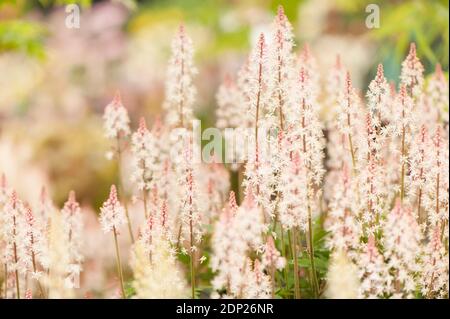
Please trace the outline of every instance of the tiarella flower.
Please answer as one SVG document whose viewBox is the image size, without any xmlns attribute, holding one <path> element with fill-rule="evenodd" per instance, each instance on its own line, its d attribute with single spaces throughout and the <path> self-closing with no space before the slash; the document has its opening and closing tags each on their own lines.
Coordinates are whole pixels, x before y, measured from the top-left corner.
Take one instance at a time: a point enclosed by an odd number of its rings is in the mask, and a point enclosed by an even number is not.
<svg viewBox="0 0 450 319">
<path fill-rule="evenodd" d="M 328 282 L 326 293 L 327 297 L 333 299 L 353 299 L 357 298 L 360 284 L 359 282 L 357 268 L 350 260 L 343 251 L 337 251 L 332 254 L 329 268 L 327 276 Z"/>
<path fill-rule="evenodd" d="M 241 240 L 248 245 L 252 249 L 261 252 L 263 248 L 263 240 L 262 235 L 267 231 L 267 227 L 264 222 L 264 217 L 262 209 L 260 208 L 255 199 L 253 191 L 249 189 L 244 200 L 244 201 L 237 211 L 236 214 L 236 225 L 235 223 L 236 230 L 240 232 Z"/>
<path fill-rule="evenodd" d="M 199 193 L 198 186 L 196 182 L 194 168 L 196 168 L 193 162 L 193 143 L 192 139 L 185 147 L 183 160 L 180 164 L 179 182 L 181 201 L 180 221 L 181 221 L 180 227 L 182 228 L 183 238 L 188 241 L 189 249 L 192 253 L 198 249 L 198 245 L 201 241 L 203 232 L 198 200 Z"/>
<path fill-rule="evenodd" d="M 38 220 L 39 220 L 41 224 L 40 226 L 44 228 L 48 226 L 48 220 L 53 210 L 57 209 L 56 208 L 48 194 L 46 187 L 42 186 L 39 200 L 39 204 L 36 210 L 35 210 L 38 216 L 39 216 Z"/>
<path fill-rule="evenodd" d="M 398 189 L 393 191 L 400 191 L 400 196 L 402 200 L 404 196 L 406 188 L 405 181 L 405 177 L 408 167 L 408 154 L 412 139 L 412 133 L 415 129 L 413 105 L 412 99 L 408 96 L 406 87 L 402 86 L 395 102 L 393 113 L 393 120 L 390 126 L 390 136 L 392 140 L 391 149 L 392 156 L 398 160 L 392 160 L 393 165 L 398 164 Z"/>
<path fill-rule="evenodd" d="M 217 105 L 216 115 L 217 119 L 216 126 L 221 129 L 230 128 L 236 128 L 242 126 L 243 120 L 242 113 L 246 111 L 242 109 L 240 95 L 240 91 L 238 87 L 232 78 L 229 74 L 227 74 L 222 85 L 220 86 L 216 95 Z"/>
<path fill-rule="evenodd" d="M 216 163 L 213 159 L 213 162 L 209 164 L 205 164 L 200 166 L 197 173 L 196 180 L 198 181 L 200 188 L 205 191 L 199 193 L 199 210 L 203 220 L 204 224 L 210 224 L 212 220 L 215 220 L 223 206 L 224 200 L 229 190 L 229 173 L 222 164 Z"/>
<path fill-rule="evenodd" d="M 423 74 L 424 68 L 416 54 L 416 48 L 415 43 L 411 43 L 409 52 L 406 58 L 402 63 L 401 75 L 400 76 L 401 84 L 406 87 L 409 94 L 413 97 L 418 97 L 421 95 L 423 88 L 423 81 L 424 83 Z"/>
<path fill-rule="evenodd" d="M 379 229 L 385 201 L 385 190 L 383 166 L 381 164 L 380 154 L 381 144 L 376 129 L 373 125 L 371 120 L 371 116 L 367 113 L 366 118 L 366 125 L 364 129 L 364 133 L 359 136 L 358 144 L 358 165 L 359 169 L 358 182 L 358 189 L 360 193 L 358 197 L 360 201 L 360 211 L 362 215 L 362 221 L 366 232 L 372 234 Z"/>
<path fill-rule="evenodd" d="M 449 258 L 448 251 L 441 239 L 441 228 L 437 225 L 432 228 L 429 241 L 424 250 L 423 264 L 420 278 L 422 295 L 427 298 L 448 298 L 449 290 L 449 283 L 448 279 L 449 275 Z"/>
<path fill-rule="evenodd" d="M 166 77 L 165 94 L 165 100 L 163 107 L 167 111 L 165 121 L 167 125 L 171 126 L 188 127 L 193 119 L 193 109 L 196 92 L 193 82 L 193 78 L 197 71 L 193 63 L 193 47 L 191 38 L 186 34 L 184 26 L 181 25 L 177 33 L 172 42 L 171 55 Z"/>
<path fill-rule="evenodd" d="M 217 273 L 212 282 L 213 288 L 217 291 L 226 290 L 230 297 L 234 295 L 237 297 L 238 289 L 242 277 L 241 270 L 245 263 L 245 259 L 248 252 L 248 246 L 241 238 L 240 230 L 235 227 L 238 223 L 236 216 L 238 208 L 235 198 L 234 192 L 230 192 L 230 197 L 227 205 L 221 213 L 218 220 L 215 224 L 212 239 L 212 244 L 213 252 L 210 265 L 213 271 Z"/>
<path fill-rule="evenodd" d="M 48 268 L 49 264 L 47 240 L 45 234 L 37 222 L 30 207 L 27 207 L 25 212 L 27 244 L 26 250 L 27 250 L 28 257 L 31 262 L 29 267 L 30 272 L 32 273 L 32 277 L 39 280 L 42 274 L 41 267 Z"/>
<path fill-rule="evenodd" d="M 126 224 L 127 220 L 125 214 L 125 210 L 119 201 L 117 195 L 117 191 L 115 185 L 112 185 L 110 191 L 109 198 L 105 201 L 100 209 L 100 218 L 99 218 L 102 229 L 105 234 L 111 231 L 119 231 L 122 225 Z"/>
<path fill-rule="evenodd" d="M 390 88 L 388 83 L 384 75 L 383 69 L 383 65 L 379 64 L 377 69 L 377 73 L 375 79 L 371 81 L 369 85 L 369 89 L 366 94 L 368 101 L 368 106 L 374 125 L 378 130 L 382 130 L 383 121 L 389 120 L 391 109 Z"/>
<path fill-rule="evenodd" d="M 268 129 L 274 125 L 274 112 L 276 105 L 272 102 L 273 97 L 271 93 L 273 85 L 273 80 L 270 76 L 271 68 L 268 49 L 264 34 L 261 33 L 257 43 L 250 55 L 248 65 L 248 70 L 244 73 L 248 77 L 244 82 L 245 85 L 241 88 L 246 99 L 244 101 L 247 108 L 248 114 L 251 120 L 252 126 L 255 130 L 254 136 L 256 145 L 258 141 L 258 129 L 263 125 Z"/>
<path fill-rule="evenodd" d="M 327 223 L 327 230 L 330 231 L 330 236 L 328 242 L 328 246 L 332 249 L 346 252 L 350 258 L 354 258 L 360 241 L 361 233 L 361 227 L 354 213 L 357 211 L 357 205 L 355 195 L 355 185 L 352 179 L 351 174 L 347 166 L 344 166 L 340 173 L 340 177 L 338 181 L 334 186 L 333 191 L 334 195 L 329 205 L 329 213 Z"/>
<path fill-rule="evenodd" d="M 108 104 L 105 108 L 103 117 L 104 121 L 104 127 L 105 133 L 107 138 L 112 139 L 117 139 L 128 136 L 130 134 L 130 130 L 129 125 L 130 121 L 127 110 L 123 105 L 121 99 L 120 94 L 116 92 L 116 95 L 111 103 Z"/>
<path fill-rule="evenodd" d="M 320 74 L 315 57 L 312 55 L 309 44 L 306 43 L 300 52 L 298 59 L 298 69 L 304 68 L 307 75 L 311 82 L 310 86 L 311 90 L 311 94 L 313 101 L 317 100 L 320 88 Z"/>
<path fill-rule="evenodd" d="M 437 111 L 438 116 L 435 117 L 435 121 L 441 120 L 445 121 L 448 117 L 449 101 L 449 87 L 446 79 L 444 75 L 440 64 L 436 64 L 436 69 L 434 73 L 431 77 L 426 88 L 426 93 L 425 98 L 428 100 L 427 103 L 430 107 L 430 112 Z"/>
<path fill-rule="evenodd" d="M 244 272 L 245 281 L 241 290 L 242 292 L 241 298 L 250 299 L 266 299 L 270 298 L 271 288 L 270 277 L 264 273 L 259 260 L 257 258 L 254 262 L 248 257 L 246 264 Z"/>
<path fill-rule="evenodd" d="M 83 252 L 83 217 L 81 213 L 81 209 L 79 203 L 76 201 L 75 192 L 70 190 L 68 198 L 61 211 L 62 220 L 64 227 L 65 236 L 67 243 L 70 262 L 69 267 L 74 278 L 79 276 L 82 269 L 81 265 L 84 259 Z"/>
<path fill-rule="evenodd" d="M 352 159 L 352 165 L 353 169 L 356 169 L 356 155 L 355 142 L 353 139 L 356 134 L 356 130 L 358 129 L 360 125 L 358 116 L 361 112 L 360 104 L 360 100 L 353 87 L 351 80 L 350 75 L 347 71 L 344 90 L 339 94 L 339 111 L 337 119 L 338 127 L 341 133 L 345 135 L 347 140 L 347 148 L 351 155 Z"/>
<path fill-rule="evenodd" d="M 301 155 L 301 159 L 306 167 L 308 172 L 308 183 L 310 183 L 310 189 L 313 185 L 317 186 L 320 185 L 324 174 L 323 161 L 324 156 L 323 151 L 325 142 L 323 136 L 322 127 L 318 117 L 318 106 L 312 93 L 312 84 L 311 79 L 303 67 L 300 70 L 296 87 L 295 106 L 290 118 L 290 123 L 292 128 L 289 133 L 293 148 L 300 151 Z"/>
<path fill-rule="evenodd" d="M 275 107 L 274 111 L 279 119 L 279 125 L 280 129 L 284 129 L 284 124 L 285 118 L 291 108 L 290 99 L 290 93 L 292 89 L 292 85 L 294 65 L 294 59 L 292 49 L 294 45 L 292 27 L 285 14 L 281 4 L 278 8 L 278 12 L 272 27 L 271 42 L 272 44 L 269 51 L 269 63 L 270 73 L 266 73 L 273 76 L 272 97 Z"/>
<path fill-rule="evenodd" d="M 15 284 L 20 286 L 19 277 L 30 269 L 31 259 L 27 248 L 29 245 L 28 227 L 27 227 L 25 215 L 26 211 L 24 204 L 17 196 L 16 192 L 13 190 L 8 201 L 4 208 L 2 228 L 3 235 L 6 239 L 5 255 L 4 259 L 8 266 L 8 271 L 9 271 L 15 274 Z"/>
<path fill-rule="evenodd" d="M 420 269 L 418 261 L 418 254 L 421 250 L 420 245 L 422 238 L 421 230 L 410 208 L 402 205 L 399 199 L 398 199 L 393 210 L 387 216 L 383 231 L 384 235 L 383 248 L 384 246 L 384 255 L 390 275 L 387 279 L 388 285 L 386 289 L 387 293 L 392 295 L 393 298 L 412 298 L 417 286 L 415 278 Z"/>
<path fill-rule="evenodd" d="M 136 292 L 135 298 L 147 299 L 154 298 L 186 298 L 188 295 L 188 291 L 185 285 L 183 276 L 177 264 L 175 255 L 168 241 L 161 237 L 154 237 L 154 249 L 152 252 L 152 261 L 149 260 L 147 253 L 142 242 L 138 241 L 134 245 L 132 253 L 131 265 L 134 274 L 134 278 L 132 285 Z"/>
<path fill-rule="evenodd" d="M 281 256 L 280 252 L 276 249 L 273 237 L 269 236 L 268 237 L 266 244 L 264 248 L 264 252 L 262 256 L 262 266 L 266 269 L 271 269 L 271 268 L 280 270 L 284 268 L 286 264 L 286 262 L 285 258 Z"/>
<path fill-rule="evenodd" d="M 152 133 L 147 128 L 144 118 L 141 117 L 138 130 L 132 134 L 131 140 L 132 146 L 131 145 L 132 158 L 133 172 L 131 179 L 137 186 L 138 190 L 146 192 L 151 189 L 153 180 L 153 172 L 159 168 L 157 155 L 158 149 L 156 140 Z"/>
<path fill-rule="evenodd" d="M 442 236 L 448 239 L 449 233 L 448 229 L 449 221 L 449 169 L 449 147 L 448 140 L 442 133 L 442 128 L 438 126 L 432 140 L 433 145 L 432 150 L 432 155 L 428 163 L 430 166 L 426 178 L 426 186 L 425 184 L 426 195 L 424 203 L 428 216 L 429 223 L 432 227 L 439 225 L 442 229 Z"/>
<path fill-rule="evenodd" d="M 367 244 L 362 244 L 362 250 L 358 257 L 357 263 L 359 267 L 360 280 L 361 282 L 359 292 L 359 298 L 366 298 L 370 299 L 381 298 L 386 290 L 386 285 L 390 285 L 391 283 L 386 281 L 390 279 L 388 272 L 388 269 L 383 257 L 376 246 L 374 236 L 370 234 Z"/>
<path fill-rule="evenodd" d="M 329 115 L 327 118 L 327 124 L 334 124 L 334 119 L 339 113 L 340 96 L 345 89 L 346 83 L 346 77 L 347 71 L 342 64 L 341 59 L 337 54 L 335 63 L 328 73 L 328 75 L 325 90 L 326 88 L 326 105 L 329 110 Z"/>
<path fill-rule="evenodd" d="M 273 154 L 262 151 L 258 145 L 256 148 L 256 153 L 251 154 L 245 168 L 245 178 L 242 184 L 246 193 L 251 189 L 256 202 L 259 206 L 263 208 L 265 214 L 272 218 L 274 217 L 275 202 L 271 199 L 274 194 L 276 182 L 276 167 L 273 162 Z M 267 143 L 271 143 L 270 139 Z"/>
<path fill-rule="evenodd" d="M 411 205 L 417 206 L 417 218 L 423 221 L 423 217 L 421 213 L 421 209 L 424 205 L 426 178 L 428 174 L 429 162 L 431 147 L 427 129 L 423 124 L 420 131 L 411 147 L 409 162 L 410 169 L 409 180 L 409 190 L 408 194 Z"/>
<path fill-rule="evenodd" d="M 295 227 L 298 227 L 303 230 L 306 230 L 308 225 L 308 210 L 307 205 L 309 196 L 307 188 L 306 169 L 304 164 L 300 157 L 299 153 L 295 151 L 292 155 L 287 165 L 280 173 L 279 191 L 280 195 L 280 201 L 279 206 L 280 208 L 278 217 L 284 229 L 288 230 Z"/>
</svg>

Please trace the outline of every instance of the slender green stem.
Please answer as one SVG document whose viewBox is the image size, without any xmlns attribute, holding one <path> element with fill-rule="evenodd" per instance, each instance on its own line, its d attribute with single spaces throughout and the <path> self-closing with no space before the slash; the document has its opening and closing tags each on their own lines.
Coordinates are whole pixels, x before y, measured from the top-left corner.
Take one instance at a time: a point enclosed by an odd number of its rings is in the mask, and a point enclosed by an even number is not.
<svg viewBox="0 0 450 319">
<path fill-rule="evenodd" d="M 41 284 L 39 279 L 37 279 L 38 289 L 39 287 L 40 293 L 42 298 L 46 298 L 45 296 L 45 292 Z M 32 252 L 32 262 L 33 270 L 36 274 L 37 270 L 36 261 L 35 254 L 36 253 Z M 32 242 L 33 240 L 33 235 L 32 237 Z"/>
<path fill-rule="evenodd" d="M 286 259 L 284 260 L 289 260 L 287 254 L 285 242 L 284 237 L 284 232 L 282 226 L 281 229 L 281 242 L 282 256 Z M 286 288 L 290 287 L 289 286 L 288 279 L 288 269 L 289 265 L 287 263 L 283 270 L 285 283 Z"/>
<path fill-rule="evenodd" d="M 117 270 L 119 277 L 121 290 L 123 299 L 126 299 L 126 296 L 124 287 L 123 274 L 121 262 L 119 247 L 118 243 L 117 234 L 115 227 L 113 227 L 113 232 L 115 245 L 116 255 Z"/>
<path fill-rule="evenodd" d="M 314 258 L 314 247 L 313 238 L 312 219 L 310 206 L 308 206 L 308 224 L 309 232 L 308 230 L 309 238 L 308 242 L 309 244 L 309 252 L 311 265 L 312 277 L 313 282 L 312 285 L 314 288 L 315 298 L 318 298 L 319 290 L 317 275 Z"/>
<path fill-rule="evenodd" d="M 288 232 L 290 240 L 292 243 L 290 244 L 292 257 L 293 257 L 294 271 L 294 298 L 299 300 L 300 296 L 300 287 L 299 276 L 298 259 L 297 254 L 296 235 L 296 231 L 294 230 L 292 234 L 292 236 L 290 236 L 290 229 Z"/>
<path fill-rule="evenodd" d="M 272 263 L 270 267 L 271 283 L 271 298 L 274 299 L 275 297 L 275 285 L 276 287 L 275 280 L 275 266 L 273 262 Z"/>
<path fill-rule="evenodd" d="M 125 213 L 127 221 L 128 230 L 129 234 L 132 244 L 134 244 L 134 237 L 131 222 L 129 215 L 127 202 L 125 196 L 122 185 L 121 180 L 121 155 L 122 151 L 120 147 L 120 139 L 121 138 L 117 137 L 117 156 L 118 174 L 118 178 L 117 183 L 118 187 L 119 199 L 121 195 L 122 197 L 122 201 L 125 209 Z"/>
</svg>

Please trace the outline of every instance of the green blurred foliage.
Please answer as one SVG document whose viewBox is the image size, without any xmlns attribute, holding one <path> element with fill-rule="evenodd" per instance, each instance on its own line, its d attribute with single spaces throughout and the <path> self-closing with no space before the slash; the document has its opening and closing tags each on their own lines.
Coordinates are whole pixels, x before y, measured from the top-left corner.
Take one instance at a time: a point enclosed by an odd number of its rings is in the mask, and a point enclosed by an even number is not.
<svg viewBox="0 0 450 319">
<path fill-rule="evenodd" d="M 43 42 L 47 30 L 41 25 L 37 23 L 17 20 L 8 20 L 6 21 L 0 21 L 0 52 L 5 51 L 20 51 L 35 57 L 42 58 L 45 56 L 45 50 Z"/>
<path fill-rule="evenodd" d="M 439 63 L 448 71 L 449 49 L 449 0 L 420 0 L 402 1 L 382 0 L 376 2 L 380 9 L 380 28 L 369 30 L 369 36 L 379 42 L 379 58 L 387 65 L 388 77 L 397 78 L 400 71 L 400 64 L 408 50 L 410 42 L 416 42 L 418 53 L 428 72 L 433 72 L 435 63 Z M 352 1 L 336 0 L 336 5 L 344 14 L 348 18 L 357 16 L 363 21 L 368 13 L 365 12 L 366 6 L 375 2 L 368 0 L 356 0 Z"/>
<path fill-rule="evenodd" d="M 75 4 L 79 5 L 84 8 L 87 8 L 91 6 L 92 0 L 38 0 L 38 1 L 41 5 L 45 7 L 58 6 L 66 5 L 71 4 Z"/>
</svg>

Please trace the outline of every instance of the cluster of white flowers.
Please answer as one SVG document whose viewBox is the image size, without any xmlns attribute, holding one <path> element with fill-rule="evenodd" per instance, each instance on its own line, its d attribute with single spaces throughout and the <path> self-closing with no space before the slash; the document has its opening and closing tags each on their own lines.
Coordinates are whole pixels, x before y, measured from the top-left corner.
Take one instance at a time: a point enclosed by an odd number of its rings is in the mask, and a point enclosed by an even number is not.
<svg viewBox="0 0 450 319">
<path fill-rule="evenodd" d="M 138 130 L 132 134 L 131 141 L 132 145 L 131 148 L 132 156 L 133 172 L 131 179 L 137 186 L 139 191 L 152 189 L 153 180 L 155 171 L 160 169 L 160 163 L 158 157 L 159 150 L 155 136 L 147 129 L 146 123 L 144 118 L 141 117 Z"/>
<path fill-rule="evenodd" d="M 442 129 L 442 115 L 448 102 L 448 91 L 446 81 L 438 67 L 426 86 L 423 77 L 423 69 L 413 44 L 402 66 L 399 92 L 389 85 L 383 73 L 383 67 L 379 65 L 375 79 L 369 84 L 366 109 L 350 84 L 348 74 L 344 93 L 340 95 L 341 113 L 336 116 L 336 122 L 328 124 L 328 171 L 325 190 L 329 213 L 325 226 L 331 233 L 328 239 L 328 244 L 332 251 L 344 251 L 358 268 L 360 281 L 359 298 L 408 298 L 417 296 L 421 292 L 425 298 L 448 297 L 448 280 L 443 279 L 448 273 L 448 196 L 448 133 Z M 338 173 L 342 167 L 352 167 L 350 183 L 339 182 Z M 342 80 L 343 67 L 339 63 L 339 68 L 335 67 L 330 82 L 337 86 Z M 329 102 L 336 106 L 336 97 Z M 346 236 L 342 236 L 344 229 Z"/>
<path fill-rule="evenodd" d="M 193 118 L 193 108 L 196 92 L 195 86 L 193 84 L 193 78 L 197 71 L 193 64 L 193 47 L 191 38 L 186 34 L 184 26 L 180 26 L 177 34 L 172 43 L 172 55 L 169 62 L 166 79 L 166 99 L 163 106 L 166 111 L 165 123 L 170 126 L 176 126 L 183 127 L 188 126 Z"/>
<path fill-rule="evenodd" d="M 270 263 L 270 267 L 283 268 L 284 266 L 282 256 L 281 258 L 273 245 L 268 250 L 264 248 L 262 235 L 265 230 L 265 226 L 263 222 L 263 213 L 256 203 L 251 192 L 247 196 L 243 204 L 239 207 L 237 206 L 234 193 L 231 191 L 229 202 L 224 209 L 215 225 L 212 239 L 213 255 L 211 261 L 211 267 L 217 273 L 212 282 L 218 298 L 220 291 L 225 290 L 221 297 L 244 297 L 251 292 L 245 289 L 253 289 L 248 286 L 249 278 L 244 270 L 247 269 L 254 275 L 253 269 L 248 263 L 252 261 L 247 258 L 253 250 L 259 253 L 265 251 L 263 267 L 269 266 L 266 261 Z M 254 295 L 254 299 L 260 297 L 259 295 Z M 269 279 L 269 294 L 271 288 Z M 254 262 L 259 264 L 259 259 Z"/>
<path fill-rule="evenodd" d="M 119 201 L 117 194 L 116 186 L 112 184 L 110 191 L 108 199 L 104 202 L 102 207 L 100 209 L 100 215 L 99 220 L 103 230 L 105 234 L 112 231 L 118 232 L 122 225 L 127 224 L 127 220 L 125 214 L 125 209 Z"/>
<path fill-rule="evenodd" d="M 416 287 L 415 278 L 416 274 L 420 271 L 418 260 L 418 254 L 420 251 L 421 231 L 414 215 L 409 207 L 405 207 L 398 201 L 393 210 L 387 215 L 384 231 L 385 236 L 383 242 L 384 254 L 391 277 L 388 280 L 387 292 L 392 293 L 394 298 L 412 297 Z"/>
<path fill-rule="evenodd" d="M 106 137 L 110 139 L 116 139 L 130 135 L 130 130 L 129 125 L 130 121 L 128 113 L 121 100 L 120 93 L 116 93 L 116 95 L 111 103 L 108 104 L 105 108 L 103 117 L 104 121 L 104 129 Z"/>
<path fill-rule="evenodd" d="M 71 296 L 70 289 L 74 288 L 73 280 L 79 277 L 83 260 L 80 244 L 82 237 L 82 224 L 80 220 L 79 206 L 70 212 L 68 211 L 67 202 L 60 215 L 48 199 L 44 191 L 41 195 L 39 213 L 35 214 L 29 204 L 20 200 L 16 192 L 7 186 L 5 177 L 3 174 L 0 189 L 0 245 L 1 251 L 0 260 L 5 268 L 5 285 L 3 291 L 5 297 L 21 298 L 29 296 L 30 292 L 26 293 L 26 288 L 32 286 L 40 287 L 37 295 L 41 298 L 57 296 L 56 290 L 67 292 L 59 296 Z M 53 287 L 55 283 L 55 277 L 62 282 L 60 289 Z M 61 235 L 52 243 L 52 235 L 55 231 Z M 59 250 L 53 248 L 56 243 L 65 247 Z M 58 266 L 61 270 L 58 275 L 54 274 Z M 52 277 L 47 276 L 52 272 Z M 54 220 L 59 218 L 59 222 Z"/>
<path fill-rule="evenodd" d="M 76 199 L 75 192 L 71 191 L 69 194 L 68 199 L 65 203 L 61 212 L 62 219 L 66 241 L 68 246 L 69 263 L 71 278 L 78 278 L 82 269 L 81 265 L 84 259 L 83 252 L 83 230 L 84 224 L 80 206 Z"/>
<path fill-rule="evenodd" d="M 386 291 L 386 286 L 390 279 L 389 274 L 389 270 L 386 264 L 383 256 L 379 251 L 376 244 L 374 235 L 370 235 L 367 243 L 362 245 L 361 253 L 358 256 L 357 263 L 359 267 L 360 286 L 359 293 L 359 298 L 364 298 L 375 299 L 383 296 Z"/>
</svg>

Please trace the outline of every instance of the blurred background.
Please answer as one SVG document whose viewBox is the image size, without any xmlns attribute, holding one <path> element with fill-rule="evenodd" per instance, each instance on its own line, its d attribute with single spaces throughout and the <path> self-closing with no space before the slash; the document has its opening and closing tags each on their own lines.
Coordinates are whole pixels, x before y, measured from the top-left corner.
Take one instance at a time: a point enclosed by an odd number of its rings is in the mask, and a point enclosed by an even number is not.
<svg viewBox="0 0 450 319">
<path fill-rule="evenodd" d="M 179 24 L 183 23 L 194 41 L 196 63 L 199 70 L 196 81 L 199 93 L 197 99 L 197 116 L 203 120 L 203 127 L 214 126 L 215 94 L 226 73 L 234 74 L 244 61 L 249 49 L 260 32 L 267 30 L 274 17 L 278 5 L 282 4 L 294 28 L 297 49 L 308 42 L 324 77 L 339 52 L 343 62 L 352 73 L 356 86 L 363 90 L 374 75 L 378 63 L 384 63 L 387 78 L 394 81 L 398 78 L 401 62 L 406 54 L 411 40 L 417 43 L 419 54 L 428 75 L 439 62 L 447 75 L 449 54 L 448 1 L 305 0 L 301 1 L 163 0 L 136 1 L 132 0 L 93 1 L 89 0 L 0 0 L 0 173 L 4 172 L 10 185 L 17 189 L 23 198 L 32 202 L 38 198 L 41 187 L 45 186 L 57 205 L 61 205 L 70 189 L 74 189 L 83 205 L 97 209 L 106 197 L 109 186 L 115 179 L 117 171 L 116 165 L 104 157 L 109 145 L 103 134 L 101 117 L 104 107 L 112 98 L 116 90 L 120 90 L 125 105 L 129 110 L 134 129 L 140 116 L 144 114 L 150 124 L 160 111 L 164 93 L 164 81 L 171 40 Z M 65 24 L 65 4 L 76 3 L 81 7 L 80 28 L 68 29 Z M 380 9 L 380 28 L 366 28 L 366 5 L 376 3 Z"/>
</svg>

